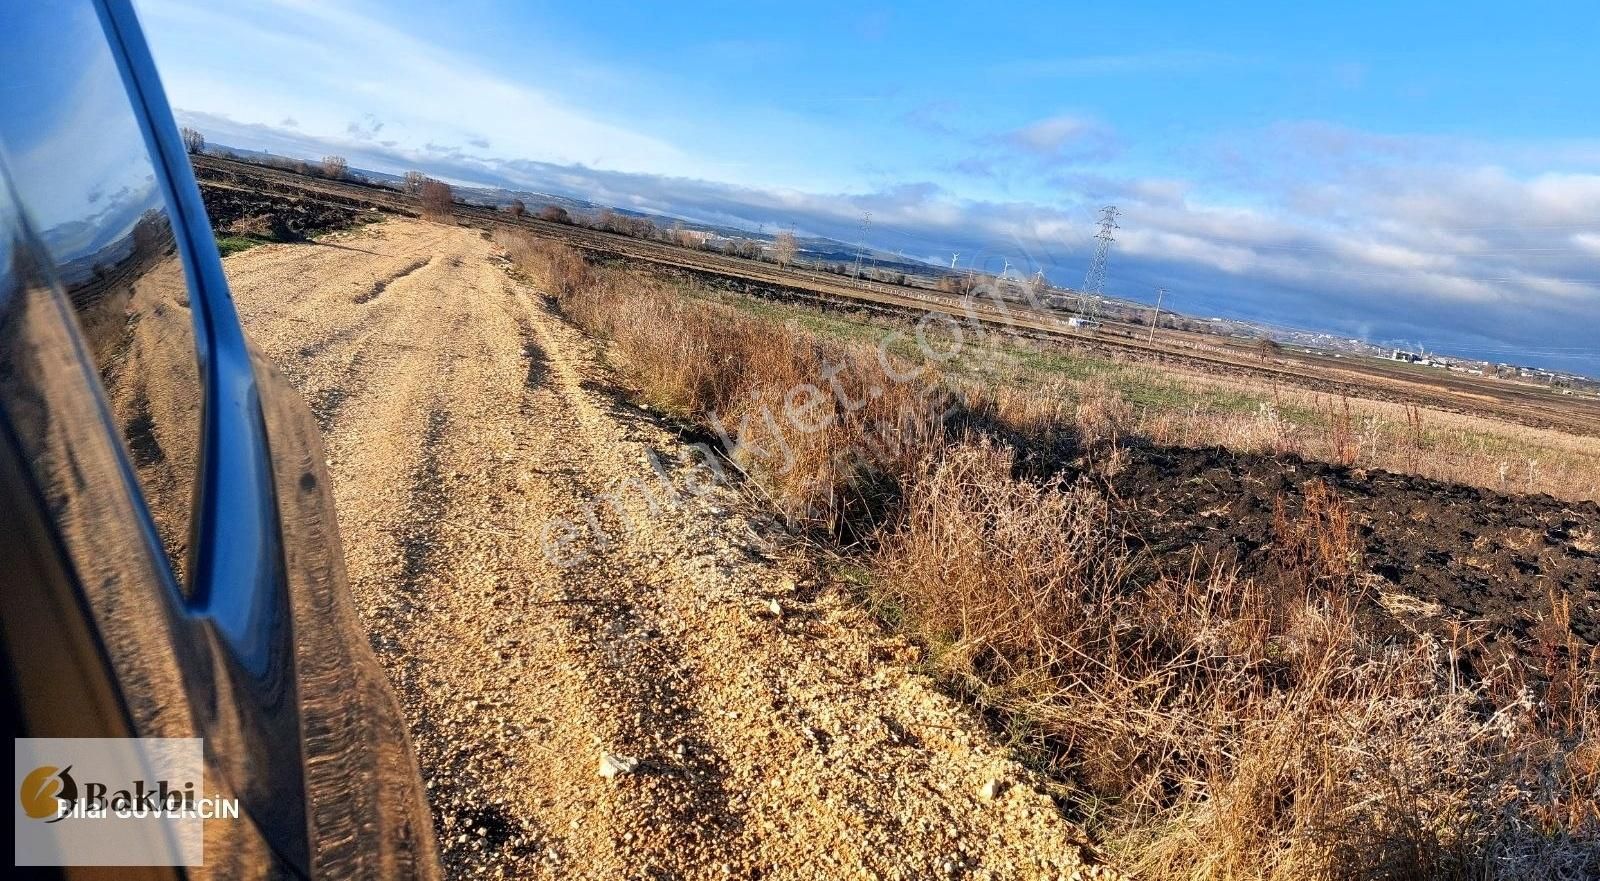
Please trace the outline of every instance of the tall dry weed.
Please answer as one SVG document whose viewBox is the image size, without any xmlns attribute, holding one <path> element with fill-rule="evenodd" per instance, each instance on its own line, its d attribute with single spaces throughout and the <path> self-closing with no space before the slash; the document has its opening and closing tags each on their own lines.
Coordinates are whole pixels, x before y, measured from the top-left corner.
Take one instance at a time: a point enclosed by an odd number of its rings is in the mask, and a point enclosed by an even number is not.
<svg viewBox="0 0 1600 881">
<path fill-rule="evenodd" d="M 917 365 L 887 364 L 876 350 L 825 342 L 777 323 L 749 317 L 730 307 L 688 298 L 669 284 L 615 268 L 591 266 L 572 249 L 508 230 L 501 243 L 513 260 L 544 281 L 561 309 L 581 325 L 608 340 L 627 380 L 645 400 L 666 412 L 711 430 L 719 438 L 730 463 L 748 475 L 792 525 L 851 542 L 864 538 L 888 516 L 903 480 L 928 451 L 941 447 L 947 418 L 959 401 L 937 373 Z"/>
<path fill-rule="evenodd" d="M 909 488 L 902 527 L 887 539 L 878 564 L 890 601 L 944 667 L 991 707 L 1030 720 L 1060 770 L 1098 801 L 1103 832 L 1121 860 L 1151 878 L 1579 877 L 1594 866 L 1594 667 L 1587 667 L 1585 702 L 1561 701 L 1587 714 L 1580 722 L 1520 699 L 1493 706 L 1488 683 L 1463 684 L 1445 650 L 1427 637 L 1400 644 L 1375 642 L 1358 623 L 1353 534 L 1347 511 L 1326 487 L 1308 486 L 1304 510 L 1280 517 L 1287 585 L 1262 584 L 1201 563 L 1145 582 L 1105 500 L 1086 485 L 1018 481 L 1012 451 L 984 440 L 956 446 L 932 463 Z"/>
<path fill-rule="evenodd" d="M 1499 668 L 1463 680 L 1451 649 L 1426 636 L 1378 639 L 1362 625 L 1360 545 L 1347 507 L 1325 483 L 1308 484 L 1297 507 L 1279 504 L 1274 529 L 1279 572 L 1250 580 L 1199 556 L 1180 565 L 1147 559 L 1118 526 L 1123 513 L 1089 485 L 1049 472 L 1017 450 L 1083 451 L 1118 446 L 1138 418 L 1109 385 L 1094 383 L 1039 392 L 959 386 L 930 370 L 913 382 L 886 383 L 877 352 L 843 345 L 692 298 L 669 286 L 540 243 L 506 243 L 576 322 L 608 340 L 628 382 L 658 407 L 721 435 L 729 456 L 791 521 L 838 541 L 869 543 L 877 603 L 898 625 L 930 646 L 936 664 L 986 708 L 1027 723 L 1038 756 L 1081 792 L 1078 808 L 1118 863 L 1150 878 L 1233 879 L 1577 878 L 1600 877 L 1600 663 L 1553 642 L 1545 683 L 1524 681 Z M 1214 442 L 1220 432 L 1263 452 L 1298 452 L 1303 434 L 1271 403 L 1255 414 L 1201 427 L 1199 410 L 1165 429 L 1173 437 Z M 1421 415 L 1408 420 L 1407 447 L 1421 449 Z"/>
</svg>

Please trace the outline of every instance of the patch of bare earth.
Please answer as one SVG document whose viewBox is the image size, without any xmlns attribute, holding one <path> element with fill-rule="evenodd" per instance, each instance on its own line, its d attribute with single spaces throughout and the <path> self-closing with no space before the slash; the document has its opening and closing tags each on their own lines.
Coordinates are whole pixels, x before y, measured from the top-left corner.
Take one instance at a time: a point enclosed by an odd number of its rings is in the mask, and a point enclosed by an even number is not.
<svg viewBox="0 0 1600 881">
<path fill-rule="evenodd" d="M 915 651 L 882 632 L 831 585 L 807 581 L 761 522 L 738 512 L 727 490 L 695 494 L 708 475 L 676 437 L 605 393 L 605 374 L 589 341 L 511 274 L 477 231 L 394 219 L 324 244 L 262 247 L 228 259 L 227 270 L 250 336 L 306 394 L 325 430 L 353 590 L 374 646 L 401 696 L 428 785 L 448 869 L 455 877 L 732 878 L 1044 878 L 1090 876 L 1080 831 L 1062 817 L 1038 778 L 915 668 Z M 382 297 L 362 297 L 382 281 Z"/>
</svg>

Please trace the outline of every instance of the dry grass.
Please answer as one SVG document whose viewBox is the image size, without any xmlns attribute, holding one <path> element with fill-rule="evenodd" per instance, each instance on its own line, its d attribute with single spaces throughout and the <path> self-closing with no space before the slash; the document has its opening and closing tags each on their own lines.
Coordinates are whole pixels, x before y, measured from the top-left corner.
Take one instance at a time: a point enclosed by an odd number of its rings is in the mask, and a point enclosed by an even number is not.
<svg viewBox="0 0 1600 881">
<path fill-rule="evenodd" d="M 1450 648 L 1426 636 L 1380 642 L 1360 626 L 1361 560 L 1350 514 L 1336 494 L 1318 482 L 1305 487 L 1300 504 L 1276 507 L 1276 576 L 1247 581 L 1202 559 L 1146 561 L 1125 537 L 1116 507 L 1091 487 L 1043 467 L 1069 454 L 1095 470 L 1114 469 L 1129 434 L 1304 452 L 1305 431 L 1285 414 L 1301 403 L 1276 396 L 1235 423 L 1207 413 L 1139 410 L 1105 377 L 1020 387 L 952 381 L 936 371 L 885 386 L 877 352 L 701 300 L 624 270 L 592 266 L 560 246 L 503 235 L 501 245 L 552 291 L 565 314 L 603 338 L 638 395 L 664 410 L 723 434 L 733 461 L 788 519 L 825 538 L 853 543 L 873 573 L 871 598 L 888 619 L 932 649 L 933 663 L 982 705 L 1030 732 L 1034 754 L 1075 787 L 1078 813 L 1120 864 L 1150 878 L 1235 879 L 1576 878 L 1600 875 L 1600 669 L 1555 614 L 1543 680 L 1531 683 L 1506 668 L 1462 682 Z M 1370 462 L 1375 436 L 1364 415 L 1345 402 L 1326 411 L 1339 427 L 1334 452 L 1352 464 Z M 1428 441 L 1421 414 L 1407 410 L 1395 443 L 1419 452 Z"/>
<path fill-rule="evenodd" d="M 1162 402 L 1140 408 L 1134 431 L 1157 442 L 1188 446 L 1217 445 L 1244 452 L 1288 453 L 1350 467 L 1381 469 L 1506 492 L 1545 493 L 1559 498 L 1600 501 L 1600 438 L 1508 423 L 1484 417 L 1425 408 L 1412 404 L 1338 397 L 1239 378 L 1203 376 L 1174 369 L 1163 373 L 1163 380 L 1176 390 L 1171 397 L 1203 403 L 1186 407 Z M 1226 406 L 1204 406 L 1207 401 L 1222 401 Z M 1245 401 L 1256 402 L 1252 408 L 1238 406 Z"/>
<path fill-rule="evenodd" d="M 503 231 L 499 241 L 512 257 L 544 280 L 564 314 L 611 343 L 610 351 L 641 398 L 658 409 L 717 432 L 733 463 L 763 489 L 779 512 L 798 528 L 854 542 L 880 522 L 898 487 L 927 449 L 938 445 L 951 393 L 936 382 L 888 382 L 871 350 L 821 341 L 726 308 L 684 299 L 669 287 L 621 270 L 588 266 L 572 248 Z"/>
<path fill-rule="evenodd" d="M 1197 563 L 1140 585 L 1128 579 L 1135 566 L 1105 500 L 1087 486 L 1017 481 L 1012 451 L 982 441 L 948 450 L 911 486 L 902 525 L 886 539 L 877 567 L 905 625 L 937 650 L 937 665 L 966 682 L 985 704 L 1030 722 L 1061 773 L 1079 782 L 1085 810 L 1121 863 L 1149 878 L 1376 878 L 1583 877 L 1597 869 L 1596 728 L 1594 668 L 1572 668 L 1581 691 L 1492 704 L 1493 683 L 1461 684 L 1443 647 L 1423 638 L 1401 647 L 1370 642 L 1356 622 L 1357 589 L 1349 515 L 1331 493 L 1309 488 L 1304 512 L 1280 514 L 1284 578 L 1278 583 L 1245 582 Z"/>
<path fill-rule="evenodd" d="M 956 359 L 944 367 L 952 376 L 979 380 L 987 387 L 1015 386 L 1024 393 L 1073 400 L 1084 383 L 1110 387 L 1129 403 L 1135 417 L 1124 433 L 1179 446 L 1222 446 L 1245 453 L 1287 453 L 1355 468 L 1377 468 L 1506 492 L 1546 493 L 1559 498 L 1600 500 L 1600 438 L 1520 425 L 1481 416 L 1372 399 L 1334 396 L 1237 373 L 1217 374 L 1178 364 L 1153 365 L 1125 356 L 1101 354 L 1058 342 L 1011 337 L 980 350 L 982 357 Z M 823 337 L 878 337 L 898 325 L 894 319 L 853 317 L 821 313 L 808 306 L 764 303 L 750 298 L 729 298 L 741 311 L 801 323 Z"/>
</svg>

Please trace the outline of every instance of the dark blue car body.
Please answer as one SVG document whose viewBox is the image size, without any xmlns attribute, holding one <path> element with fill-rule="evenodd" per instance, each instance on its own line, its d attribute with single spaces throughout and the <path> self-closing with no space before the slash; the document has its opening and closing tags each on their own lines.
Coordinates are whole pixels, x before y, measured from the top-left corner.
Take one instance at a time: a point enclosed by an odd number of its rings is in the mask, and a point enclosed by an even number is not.
<svg viewBox="0 0 1600 881">
<path fill-rule="evenodd" d="M 203 737 L 207 788 L 240 800 L 242 818 L 208 822 L 205 867 L 117 870 L 114 877 L 436 877 L 437 851 L 417 768 L 395 699 L 373 657 L 346 589 L 341 548 L 317 425 L 300 398 L 246 343 L 182 142 L 131 8 L 124 0 L 48 0 L 10 4 L 0 15 L 0 636 L 8 713 L 17 737 Z"/>
</svg>

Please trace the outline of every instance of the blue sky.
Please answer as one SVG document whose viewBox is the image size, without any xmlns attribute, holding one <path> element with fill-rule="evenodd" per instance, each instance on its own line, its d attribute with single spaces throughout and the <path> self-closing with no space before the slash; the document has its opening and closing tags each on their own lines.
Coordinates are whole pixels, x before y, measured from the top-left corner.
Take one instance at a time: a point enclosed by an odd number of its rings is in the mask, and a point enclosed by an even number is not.
<svg viewBox="0 0 1600 881">
<path fill-rule="evenodd" d="M 1254 318 L 1600 374 L 1600 27 L 1593 3 L 1346 3 L 1322 10 L 1277 3 L 961 5 L 465 2 L 449 4 L 280 1 L 222 6 L 187 0 L 141 0 L 139 7 L 178 115 L 216 141 L 301 155 L 346 154 L 355 165 L 397 172 L 416 167 L 452 180 L 564 193 L 697 219 L 858 238 L 861 212 L 872 212 L 871 243 L 914 256 L 1044 268 L 1058 284 L 1082 281 L 1098 207 L 1112 201 L 1124 211 L 1107 290 L 1145 301 L 1163 284 L 1180 310 Z"/>
</svg>

